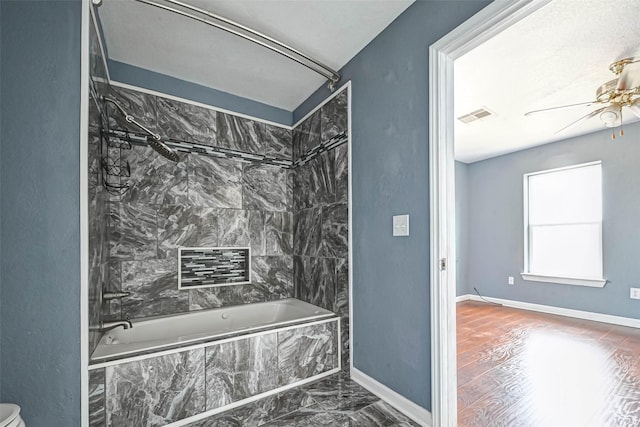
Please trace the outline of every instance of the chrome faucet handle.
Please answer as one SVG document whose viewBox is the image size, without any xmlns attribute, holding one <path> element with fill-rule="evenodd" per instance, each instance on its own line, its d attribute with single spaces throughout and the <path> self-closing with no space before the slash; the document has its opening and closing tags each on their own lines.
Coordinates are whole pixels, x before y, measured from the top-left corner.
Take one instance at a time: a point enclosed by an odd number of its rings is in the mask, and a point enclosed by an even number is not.
<svg viewBox="0 0 640 427">
<path fill-rule="evenodd" d="M 128 292 L 118 291 L 116 292 L 103 292 L 102 295 L 102 300 L 104 301 L 123 298 L 131 295 L 131 292 Z"/>
</svg>

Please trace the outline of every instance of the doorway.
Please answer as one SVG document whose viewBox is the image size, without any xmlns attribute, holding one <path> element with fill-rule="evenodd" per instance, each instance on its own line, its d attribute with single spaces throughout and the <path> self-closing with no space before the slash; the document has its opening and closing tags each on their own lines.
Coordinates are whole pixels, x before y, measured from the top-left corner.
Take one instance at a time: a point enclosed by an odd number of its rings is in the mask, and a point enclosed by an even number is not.
<svg viewBox="0 0 640 427">
<path fill-rule="evenodd" d="M 533 2 L 525 4 L 496 5 L 492 8 L 487 8 L 467 23 L 449 35 L 432 47 L 431 54 L 431 164 L 432 233 L 432 305 L 433 327 L 432 340 L 434 372 L 433 373 L 434 417 L 437 425 L 456 425 L 456 374 L 456 344 L 455 340 L 456 322 L 454 305 L 456 274 L 453 261 L 457 259 L 454 238 L 455 234 L 454 207 L 455 192 L 453 173 L 453 160 L 454 156 L 453 143 L 453 61 L 459 58 L 537 10 L 549 2 Z M 558 302 L 559 307 L 546 307 L 559 309 L 557 314 L 562 314 L 574 317 L 580 317 L 580 315 L 566 313 L 567 309 L 587 310 L 599 313 L 609 313 L 609 317 L 628 316 L 617 320 L 618 324 L 622 321 L 637 323 L 627 296 L 619 295 L 618 303 L 630 308 L 625 312 L 611 309 L 605 304 L 591 303 L 582 308 Z M 521 300 L 542 304 L 547 304 L 541 296 L 541 291 L 568 296 L 572 293 L 567 291 L 573 286 L 566 287 L 551 285 L 525 286 L 523 283 L 521 289 L 526 290 L 535 298 Z M 553 168 L 567 169 L 568 164 L 542 167 L 530 164 L 524 176 L 543 173 L 551 173 Z M 614 284 L 604 291 L 625 290 L 619 285 L 629 280 L 624 276 L 614 276 L 618 272 L 609 268 L 609 279 L 613 279 Z M 609 166 L 604 168 L 605 172 L 611 174 L 605 181 L 612 182 L 612 171 L 622 169 L 617 167 L 612 158 L 606 159 L 608 152 L 596 155 L 603 155 L 603 162 Z M 522 254 L 518 259 L 510 264 L 510 273 L 520 279 Z M 522 193 L 522 170 L 510 177 L 509 182 L 521 187 L 512 193 Z M 493 275 L 492 282 L 507 284 L 507 275 L 504 271 L 497 275 Z M 483 199 L 484 203 L 498 207 L 508 205 L 488 197 Z M 606 320 L 602 314 L 586 318 L 582 313 L 583 318 L 613 323 L 612 319 Z M 507 240 L 496 238 L 496 234 L 491 234 L 489 239 L 480 240 L 483 244 L 494 239 L 504 244 Z M 522 279 L 531 281 L 531 272 L 526 269 L 527 262 L 525 256 L 525 270 Z M 604 300 L 605 292 L 592 292 L 588 295 Z M 521 308 L 527 308 L 540 311 L 540 307 L 531 307 L 532 304 L 520 303 Z M 608 252 L 609 259 L 616 259 L 614 248 L 610 246 Z M 609 195 L 621 192 L 619 186 L 609 190 Z M 511 247 L 518 251 L 524 249 L 521 242 Z M 578 283 L 559 282 L 552 280 L 546 280 L 547 282 L 577 285 Z M 625 179 L 617 182 L 629 185 L 633 180 Z M 588 293 L 581 290 L 576 295 L 582 298 Z M 498 192 L 493 186 L 485 195 Z M 527 55 L 536 49 L 521 49 Z M 497 292 L 493 292 L 493 296 L 509 298 Z M 522 194 L 511 200 L 518 200 L 522 201 Z M 593 282 L 589 284 L 582 283 L 581 286 L 595 286 Z M 517 219 L 520 223 L 511 228 L 518 228 L 523 224 Z M 572 166 L 586 161 L 575 161 Z M 555 3 L 551 8 L 555 9 L 559 3 Z M 635 55 L 627 53 L 627 56 L 638 56 L 636 51 Z M 500 169 L 502 172 L 511 166 L 501 164 L 509 167 Z M 605 229 L 605 234 L 614 229 Z M 632 127 L 628 130 L 634 132 L 636 128 Z M 522 61 L 530 58 L 521 56 Z M 614 210 L 623 211 L 620 206 Z M 601 139 L 606 142 L 608 135 Z M 472 181 L 477 182 L 477 174 Z M 518 213 L 518 218 L 522 218 L 522 213 Z M 626 54 L 622 48 L 620 54 Z M 456 85 L 456 91 L 462 86 Z M 593 114 L 589 113 L 584 117 L 589 117 Z M 510 285 L 514 281 L 510 276 Z M 584 28 L 583 24 L 575 27 Z M 613 217 L 608 217 L 610 224 Z M 590 61 L 579 61 L 583 64 Z M 572 291 L 579 289 L 574 286 Z M 627 157 L 637 158 L 637 155 Z M 566 154 L 563 162 L 567 161 Z M 569 137 L 564 135 L 561 139 Z M 603 286 L 605 281 L 601 280 Z"/>
<path fill-rule="evenodd" d="M 456 277 L 454 265 L 456 257 L 455 237 L 455 199 L 454 138 L 454 119 L 453 100 L 454 79 L 453 64 L 455 60 L 550 2 L 550 0 L 515 1 L 494 2 L 431 46 L 429 50 L 429 123 L 430 213 L 431 336 L 432 402 L 433 426 L 456 427 L 457 421 L 456 325 L 455 294 Z"/>
</svg>

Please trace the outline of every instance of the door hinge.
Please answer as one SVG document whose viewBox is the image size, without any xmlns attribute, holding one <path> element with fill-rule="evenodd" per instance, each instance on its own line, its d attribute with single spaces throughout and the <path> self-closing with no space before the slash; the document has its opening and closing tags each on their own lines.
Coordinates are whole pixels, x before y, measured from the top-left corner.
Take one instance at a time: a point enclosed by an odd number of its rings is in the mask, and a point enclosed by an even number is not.
<svg viewBox="0 0 640 427">
<path fill-rule="evenodd" d="M 445 271 L 447 268 L 447 260 L 446 258 L 442 258 L 440 261 L 440 269 L 441 271 Z"/>
</svg>

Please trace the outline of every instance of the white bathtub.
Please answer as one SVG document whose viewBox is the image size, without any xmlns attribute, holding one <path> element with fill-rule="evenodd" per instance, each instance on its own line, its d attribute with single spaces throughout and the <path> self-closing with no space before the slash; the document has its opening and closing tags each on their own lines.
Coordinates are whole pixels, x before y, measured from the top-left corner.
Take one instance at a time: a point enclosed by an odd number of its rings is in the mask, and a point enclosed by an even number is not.
<svg viewBox="0 0 640 427">
<path fill-rule="evenodd" d="M 133 322 L 133 328 L 125 329 L 118 327 L 104 334 L 91 357 L 92 363 L 150 351 L 179 346 L 200 341 L 204 342 L 217 338 L 255 330 L 274 327 L 331 316 L 335 313 L 296 299 L 291 298 L 273 301 L 206 310 Z"/>
</svg>

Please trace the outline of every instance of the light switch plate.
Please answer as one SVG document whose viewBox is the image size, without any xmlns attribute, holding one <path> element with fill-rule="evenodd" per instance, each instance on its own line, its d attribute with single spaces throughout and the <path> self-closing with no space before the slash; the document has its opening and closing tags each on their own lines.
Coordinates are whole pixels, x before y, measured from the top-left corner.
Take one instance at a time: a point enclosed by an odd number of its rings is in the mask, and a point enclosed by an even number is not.
<svg viewBox="0 0 640 427">
<path fill-rule="evenodd" d="M 409 215 L 408 214 L 404 215 L 397 215 L 393 216 L 393 236 L 409 236 Z"/>
</svg>

